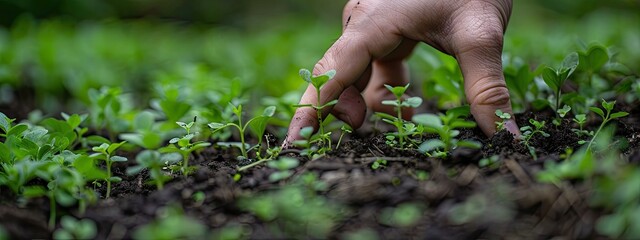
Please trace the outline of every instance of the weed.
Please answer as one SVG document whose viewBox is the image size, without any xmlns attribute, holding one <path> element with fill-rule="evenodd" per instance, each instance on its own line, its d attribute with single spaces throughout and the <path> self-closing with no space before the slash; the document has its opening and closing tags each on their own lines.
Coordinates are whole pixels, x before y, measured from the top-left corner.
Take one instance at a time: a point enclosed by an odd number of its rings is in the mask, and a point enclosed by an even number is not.
<svg viewBox="0 0 640 240">
<path fill-rule="evenodd" d="M 195 167 L 189 166 L 189 162 L 190 154 L 195 151 L 207 147 L 211 145 L 211 143 L 202 141 L 197 141 L 192 143 L 191 141 L 198 133 L 196 132 L 192 133 L 191 129 L 194 125 L 196 121 L 195 116 L 193 121 L 189 123 L 179 122 L 175 122 L 186 131 L 186 135 L 179 138 L 173 138 L 168 142 L 172 145 L 159 149 L 161 153 L 169 153 L 173 152 L 181 154 L 182 158 L 182 165 L 180 169 L 184 176 L 188 175 L 195 170 Z M 177 144 L 177 147 L 174 145 Z"/>
<path fill-rule="evenodd" d="M 343 138 L 346 133 L 352 133 L 352 129 L 347 125 L 343 125 L 341 128 L 341 133 L 335 148 L 336 150 L 339 149 L 341 142 Z"/>
<path fill-rule="evenodd" d="M 91 158 L 99 160 L 105 161 L 106 165 L 107 175 L 105 179 L 104 179 L 107 183 L 107 187 L 106 198 L 110 198 L 111 186 L 111 182 L 116 183 L 122 181 L 121 177 L 112 176 L 112 164 L 115 162 L 126 162 L 127 158 L 120 156 L 114 155 L 115 151 L 125 143 L 127 142 L 125 141 L 118 143 L 104 143 L 99 146 L 91 148 L 95 153 L 90 155 Z"/>
<path fill-rule="evenodd" d="M 402 99 L 403 94 L 404 95 L 410 84 L 408 84 L 405 86 L 397 86 L 393 87 L 385 84 L 385 87 L 397 98 L 394 100 L 386 100 L 382 101 L 382 104 L 385 105 L 393 106 L 396 112 L 396 116 L 392 116 L 385 114 L 379 115 L 383 117 L 382 120 L 386 122 L 395 126 L 398 132 L 391 134 L 398 139 L 400 148 L 404 148 L 407 135 L 404 130 L 404 124 L 405 122 L 402 117 L 402 108 L 405 107 L 417 108 L 421 105 L 423 100 L 419 97 L 411 97 L 405 100 Z"/>
<path fill-rule="evenodd" d="M 286 157 L 282 157 L 277 160 L 272 160 L 267 163 L 267 166 L 271 168 L 278 170 L 270 175 L 268 179 L 272 182 L 277 182 L 285 179 L 290 177 L 294 173 L 291 170 L 299 165 L 299 160 L 295 158 Z"/>
<path fill-rule="evenodd" d="M 594 133 L 592 138 L 587 146 L 587 150 L 591 149 L 592 145 L 600 132 L 606 124 L 610 121 L 614 119 L 621 118 L 630 114 L 626 112 L 620 112 L 610 113 L 613 109 L 616 102 L 615 101 L 611 102 L 607 102 L 607 101 L 603 99 L 601 104 L 605 111 L 597 107 L 589 107 L 590 110 L 598 115 L 602 118 L 602 122 L 598 128 Z"/>
<path fill-rule="evenodd" d="M 63 216 L 60 223 L 62 228 L 56 230 L 53 234 L 53 239 L 93 239 L 97 234 L 97 226 L 95 222 L 90 219 L 86 219 L 78 220 L 70 216 Z"/>
<path fill-rule="evenodd" d="M 496 116 L 497 116 L 502 120 L 499 122 L 495 122 L 497 131 L 500 131 L 505 129 L 505 124 L 507 120 L 511 119 L 511 114 L 504 112 L 501 111 L 503 110 L 497 109 L 495 112 Z"/>
<path fill-rule="evenodd" d="M 530 144 L 530 140 L 537 134 L 538 134 L 544 137 L 549 137 L 550 135 L 543 130 L 545 126 L 546 122 L 544 121 L 538 121 L 534 119 L 529 119 L 529 123 L 533 125 L 535 127 L 528 126 L 524 126 L 520 128 L 521 133 L 522 131 L 521 139 L 523 140 L 522 142 L 529 151 L 534 160 L 537 160 L 537 155 L 535 151 L 535 147 L 534 147 Z"/>
<path fill-rule="evenodd" d="M 237 128 L 240 136 L 240 141 L 239 146 L 243 158 L 248 159 L 248 153 L 251 149 L 247 149 L 247 145 L 248 145 L 245 141 L 245 134 L 248 128 L 255 134 L 258 139 L 258 143 L 256 146 L 258 147 L 257 154 L 258 158 L 260 158 L 260 148 L 262 140 L 262 137 L 264 134 L 268 120 L 274 115 L 276 109 L 275 106 L 270 106 L 264 109 L 263 115 L 252 118 L 243 124 L 242 111 L 242 105 L 238 105 L 237 108 L 234 104 L 229 103 L 232 107 L 233 111 L 237 118 L 238 122 L 236 123 L 218 123 L 214 122 L 207 125 L 215 132 L 221 130 L 228 127 L 233 127 Z"/>
<path fill-rule="evenodd" d="M 412 120 L 417 123 L 423 125 L 425 132 L 438 134 L 439 139 L 430 139 L 424 142 L 419 146 L 419 150 L 427 154 L 432 157 L 443 158 L 448 156 L 449 152 L 457 147 L 480 148 L 481 144 L 475 141 L 469 140 L 459 140 L 455 138 L 460 134 L 459 128 L 472 128 L 476 126 L 476 122 L 467 121 L 462 118 L 469 115 L 469 107 L 458 107 L 447 111 L 446 114 L 423 114 L 415 115 Z"/>
<path fill-rule="evenodd" d="M 574 52 L 566 56 L 561 65 L 560 68 L 556 69 L 548 66 L 544 68 L 542 72 L 542 76 L 544 81 L 551 89 L 555 95 L 555 104 L 550 105 L 556 110 L 560 109 L 561 93 L 561 89 L 564 83 L 577 67 L 579 62 L 579 58 L 578 54 Z"/>
<path fill-rule="evenodd" d="M 309 70 L 305 69 L 300 69 L 299 74 L 303 80 L 313 85 L 316 91 L 317 100 L 315 105 L 311 104 L 303 104 L 293 105 L 296 107 L 310 107 L 316 110 L 319 129 L 318 130 L 318 143 L 331 149 L 331 140 L 330 136 L 331 132 L 324 133 L 322 115 L 322 111 L 326 108 L 335 105 L 338 101 L 337 99 L 326 103 L 322 106 L 321 97 L 321 90 L 326 83 L 331 80 L 335 76 L 336 72 L 335 70 L 330 70 L 323 74 L 317 76 L 313 76 Z"/>
<path fill-rule="evenodd" d="M 387 160 L 383 159 L 376 159 L 371 165 L 371 169 L 376 170 L 383 168 L 385 168 L 387 165 Z"/>
<path fill-rule="evenodd" d="M 171 180 L 171 176 L 163 172 L 162 170 L 164 166 L 172 164 L 179 162 L 182 158 L 181 154 L 176 153 L 162 154 L 160 152 L 151 150 L 144 150 L 136 156 L 136 161 L 138 165 L 131 167 L 127 169 L 127 174 L 132 175 L 136 174 L 144 169 L 148 169 L 151 179 L 147 183 L 155 184 L 158 190 L 163 189 L 164 183 Z"/>
</svg>

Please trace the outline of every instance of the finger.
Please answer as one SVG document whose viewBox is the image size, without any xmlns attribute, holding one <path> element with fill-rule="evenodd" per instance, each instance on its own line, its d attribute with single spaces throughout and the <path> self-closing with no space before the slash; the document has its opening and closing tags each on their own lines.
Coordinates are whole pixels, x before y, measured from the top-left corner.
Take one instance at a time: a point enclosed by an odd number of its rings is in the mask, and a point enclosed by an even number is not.
<svg viewBox="0 0 640 240">
<path fill-rule="evenodd" d="M 363 17 L 364 12 L 353 8 L 350 26 L 334 44 L 327 51 L 323 57 L 314 67 L 313 74 L 318 75 L 325 73 L 330 70 L 336 70 L 336 74 L 333 80 L 327 82 L 321 91 L 320 100 L 321 105 L 338 98 L 347 88 L 353 86 L 361 77 L 371 62 L 373 58 L 386 55 L 399 45 L 401 38 L 397 35 L 391 34 L 383 30 L 390 28 L 382 23 L 371 23 L 372 19 Z M 289 133 L 284 143 L 287 147 L 293 140 L 299 139 L 299 130 L 305 126 L 311 126 L 318 130 L 318 121 L 315 109 L 307 107 L 297 109 L 289 129 Z M 318 105 L 317 100 L 317 94 L 313 86 L 309 86 L 302 97 L 300 103 Z M 331 109 L 327 108 L 322 110 L 322 117 L 329 113 Z M 365 23 L 363 19 L 370 21 Z"/>
<path fill-rule="evenodd" d="M 346 123 L 354 129 L 356 129 L 360 127 L 364 121 L 366 114 L 366 106 L 365 101 L 357 88 L 352 86 L 346 89 L 340 96 L 338 102 L 334 107 L 331 113 L 335 116 L 342 121 Z"/>
<path fill-rule="evenodd" d="M 367 104 L 374 112 L 381 112 L 394 115 L 396 114 L 395 110 L 393 106 L 385 105 L 381 103 L 384 100 L 394 100 L 395 96 L 390 91 L 383 86 L 386 84 L 392 86 L 405 86 L 409 81 L 409 72 L 404 59 L 408 57 L 415 47 L 418 41 L 404 39 L 400 45 L 390 54 L 378 60 L 374 61 L 373 66 L 373 71 L 370 83 L 364 93 L 365 99 Z M 410 119 L 413 114 L 413 109 L 409 108 L 402 108 L 402 115 L 404 119 Z M 405 94 L 402 99 L 408 98 L 409 96 Z"/>
<path fill-rule="evenodd" d="M 488 136 L 492 136 L 496 131 L 496 122 L 501 120 L 495 115 L 495 111 L 499 109 L 514 116 L 512 112 L 509 94 L 503 75 L 501 58 L 503 38 L 503 29 L 502 25 L 491 18 L 480 18 L 472 20 L 479 26 L 490 26 L 478 29 L 476 24 L 466 24 L 462 29 L 466 34 L 457 37 L 454 41 L 454 51 L 462 72 L 465 82 L 465 93 L 467 97 L 467 101 L 471 104 L 471 111 L 481 130 Z M 508 131 L 518 136 L 520 135 L 515 119 L 511 118 L 505 125 Z"/>
</svg>

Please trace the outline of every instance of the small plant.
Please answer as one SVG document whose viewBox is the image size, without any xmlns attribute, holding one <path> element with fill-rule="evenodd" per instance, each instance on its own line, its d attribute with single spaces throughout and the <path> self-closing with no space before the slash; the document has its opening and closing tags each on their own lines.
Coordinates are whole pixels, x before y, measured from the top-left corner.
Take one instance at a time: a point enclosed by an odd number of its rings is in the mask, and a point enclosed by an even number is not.
<svg viewBox="0 0 640 240">
<path fill-rule="evenodd" d="M 551 104 L 555 111 L 560 108 L 561 94 L 561 89 L 564 83 L 568 78 L 575 70 L 579 63 L 579 57 L 577 53 L 573 52 L 566 56 L 561 65 L 560 68 L 556 69 L 548 66 L 544 68 L 542 72 L 542 76 L 544 81 L 551 89 L 555 95 L 555 104 Z"/>
<path fill-rule="evenodd" d="M 163 167 L 167 165 L 176 163 L 183 159 L 181 155 L 177 153 L 163 154 L 157 151 L 148 150 L 144 150 L 136 156 L 136 161 L 138 165 L 131 167 L 127 169 L 127 174 L 133 175 L 138 173 L 144 169 L 148 169 L 151 179 L 148 183 L 155 184 L 158 190 L 163 189 L 164 183 L 168 181 L 172 178 L 171 176 L 162 171 Z"/>
<path fill-rule="evenodd" d="M 60 223 L 62 228 L 56 230 L 53 234 L 53 239 L 93 239 L 97 234 L 97 226 L 95 222 L 90 219 L 86 219 L 78 220 L 70 216 L 62 216 Z"/>
<path fill-rule="evenodd" d="M 567 105 L 565 105 L 561 108 L 556 110 L 557 116 L 557 117 L 552 120 L 552 123 L 556 126 L 560 126 L 561 124 L 561 119 L 565 117 L 568 112 L 571 111 L 571 107 Z"/>
<path fill-rule="evenodd" d="M 313 138 L 313 127 L 305 127 L 300 130 L 299 134 L 304 139 L 296 140 L 292 143 L 297 147 L 302 148 L 301 152 L 301 156 L 309 156 L 311 159 L 318 155 L 322 154 L 328 150 L 326 147 L 319 148 L 313 144 L 322 140 L 318 137 Z"/>
<path fill-rule="evenodd" d="M 485 158 L 483 158 L 478 162 L 478 166 L 482 168 L 485 167 L 487 167 L 491 169 L 497 169 L 500 165 L 500 160 L 498 155 L 493 155 L 493 156 Z"/>
<path fill-rule="evenodd" d="M 206 147 L 211 145 L 211 143 L 202 141 L 197 141 L 192 143 L 191 141 L 198 133 L 192 133 L 191 129 L 194 125 L 196 121 L 195 116 L 193 121 L 189 123 L 180 122 L 176 122 L 179 126 L 186 130 L 186 135 L 179 138 L 174 138 L 169 141 L 171 145 L 167 147 L 160 149 L 160 152 L 165 153 L 169 153 L 173 152 L 180 153 L 182 157 L 182 165 L 180 168 L 180 170 L 185 176 L 189 174 L 193 171 L 195 167 L 189 166 L 189 162 L 190 154 L 195 151 Z M 174 145 L 177 144 L 177 147 Z"/>
<path fill-rule="evenodd" d="M 534 159 L 535 160 L 537 160 L 537 156 L 535 152 L 535 147 L 531 146 L 530 143 L 530 139 L 537 134 L 541 135 L 544 137 L 549 137 L 550 135 L 543 130 L 545 126 L 546 122 L 544 121 L 540 121 L 540 122 L 534 119 L 529 119 L 530 124 L 531 124 L 535 127 L 528 126 L 524 126 L 520 128 L 521 133 L 522 131 L 521 139 L 523 140 L 522 142 L 527 148 Z"/>
<path fill-rule="evenodd" d="M 147 239 L 204 239 L 207 234 L 207 227 L 201 224 L 200 222 L 185 215 L 182 208 L 176 204 L 162 208 L 158 211 L 157 218 L 152 222 L 136 229 L 133 233 L 133 238 L 142 240 Z"/>
<path fill-rule="evenodd" d="M 511 119 L 511 114 L 501 111 L 503 110 L 497 109 L 495 112 L 496 116 L 498 116 L 501 120 L 500 122 L 496 122 L 496 127 L 497 131 L 501 131 L 501 130 L 505 129 L 505 124 L 507 120 Z"/>
<path fill-rule="evenodd" d="M 577 114 L 576 116 L 575 114 L 573 121 L 578 124 L 579 128 L 577 129 L 573 128 L 572 131 L 579 137 L 593 136 L 594 135 L 594 131 L 589 131 L 584 129 L 584 125 L 586 122 L 586 114 Z M 578 144 L 583 144 L 587 142 L 584 140 L 579 140 Z"/>
<path fill-rule="evenodd" d="M 607 102 L 607 101 L 603 99 L 601 105 L 605 111 L 597 107 L 589 107 L 590 110 L 598 115 L 602 118 L 602 122 L 598 129 L 595 132 L 587 147 L 587 150 L 590 150 L 596 138 L 605 125 L 609 122 L 614 119 L 621 118 L 630 114 L 622 111 L 620 112 L 611 113 L 615 105 L 616 101 L 611 102 Z"/>
<path fill-rule="evenodd" d="M 326 103 L 322 106 L 321 97 L 321 90 L 326 83 L 331 80 L 335 76 L 336 72 L 335 70 L 330 70 L 325 73 L 321 75 L 316 76 L 312 76 L 311 72 L 306 69 L 300 69 L 299 74 L 303 80 L 313 85 L 316 91 L 317 100 L 315 105 L 311 104 L 303 104 L 293 105 L 296 107 L 310 107 L 316 110 L 317 114 L 318 126 L 318 141 L 321 145 L 326 146 L 331 150 L 331 140 L 330 136 L 331 132 L 324 133 L 322 115 L 322 111 L 326 108 L 335 105 L 338 101 L 337 99 Z"/>
<path fill-rule="evenodd" d="M 341 133 L 335 148 L 336 150 L 340 148 L 339 147 L 343 138 L 346 133 L 352 133 L 352 129 L 347 125 L 343 125 L 341 128 Z"/>
<path fill-rule="evenodd" d="M 112 182 L 116 183 L 122 181 L 121 177 L 112 176 L 112 164 L 115 162 L 126 162 L 127 158 L 120 156 L 114 155 L 115 151 L 125 143 L 127 142 L 125 141 L 118 143 L 104 143 L 99 146 L 91 148 L 97 153 L 90 155 L 91 158 L 99 160 L 105 161 L 106 165 L 107 175 L 105 179 L 104 179 L 107 183 L 107 187 L 106 198 L 110 198 L 111 186 Z"/>
<path fill-rule="evenodd" d="M 416 108 L 421 105 L 423 100 L 419 97 L 411 97 L 405 100 L 402 100 L 402 97 L 408 88 L 410 84 L 408 84 L 405 86 L 398 86 L 394 87 L 385 84 L 385 87 L 397 98 L 394 100 L 386 100 L 382 101 L 382 105 L 388 105 L 393 106 L 396 111 L 396 116 L 391 117 L 391 116 L 384 117 L 383 120 L 384 121 L 395 126 L 397 130 L 397 133 L 393 134 L 398 139 L 399 143 L 399 147 L 402 148 L 405 146 L 405 142 L 407 135 L 404 130 L 404 124 L 405 122 L 402 117 L 402 107 L 409 107 Z"/>
<path fill-rule="evenodd" d="M 371 165 L 371 169 L 375 170 L 380 169 L 386 167 L 387 163 L 387 160 L 383 159 L 376 159 Z"/>
<path fill-rule="evenodd" d="M 299 159 L 287 157 L 283 157 L 277 160 L 272 160 L 267 163 L 267 166 L 271 168 L 278 170 L 269 176 L 269 180 L 272 182 L 277 182 L 285 179 L 290 177 L 294 173 L 291 170 L 299 165 Z"/>
<path fill-rule="evenodd" d="M 427 154 L 432 157 L 443 158 L 448 156 L 449 152 L 457 147 L 480 148 L 481 144 L 475 141 L 469 140 L 459 140 L 455 138 L 460 134 L 459 128 L 472 128 L 476 126 L 476 122 L 466 121 L 461 117 L 469 115 L 469 107 L 459 107 L 447 111 L 446 114 L 420 114 L 413 117 L 413 121 L 424 126 L 424 131 L 428 133 L 433 133 L 438 134 L 439 139 L 430 139 L 424 142 L 419 146 L 419 150 Z"/>
<path fill-rule="evenodd" d="M 255 134 L 258 139 L 258 143 L 256 146 L 259 148 L 262 144 L 262 137 L 266 129 L 266 125 L 269 119 L 274 115 L 276 108 L 275 106 L 270 106 L 266 108 L 261 116 L 254 117 L 243 124 L 242 111 L 242 105 L 238 105 L 237 107 L 231 103 L 229 103 L 232 107 L 233 111 L 237 118 L 238 123 L 209 123 L 208 126 L 215 132 L 223 129 L 229 127 L 233 127 L 237 128 L 239 133 L 240 139 L 239 147 L 241 151 L 242 157 L 246 159 L 248 158 L 248 153 L 251 149 L 247 149 L 247 145 L 248 145 L 245 141 L 245 134 L 248 128 Z M 260 159 L 260 150 L 258 148 L 257 155 Z"/>
</svg>

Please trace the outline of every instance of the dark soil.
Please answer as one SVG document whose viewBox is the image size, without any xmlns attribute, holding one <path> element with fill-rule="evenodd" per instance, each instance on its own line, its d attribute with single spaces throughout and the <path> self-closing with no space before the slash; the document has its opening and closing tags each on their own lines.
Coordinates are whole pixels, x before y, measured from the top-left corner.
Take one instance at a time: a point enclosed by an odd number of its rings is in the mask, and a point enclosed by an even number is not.
<svg viewBox="0 0 640 240">
<path fill-rule="evenodd" d="M 99 239 L 114 239 L 131 238 L 135 229 L 154 220 L 162 207 L 177 203 L 183 207 L 186 215 L 200 221 L 211 229 L 216 229 L 235 223 L 249 227 L 249 238 L 270 239 L 283 237 L 269 230 L 268 224 L 238 206 L 237 202 L 241 198 L 275 190 L 299 176 L 311 172 L 327 184 L 327 188 L 316 193 L 349 208 L 347 214 L 334 227 L 328 238 L 344 238 L 344 234 L 366 228 L 372 230 L 382 239 L 470 239 L 474 238 L 533 239 L 552 238 L 558 236 L 571 239 L 600 238 L 594 230 L 595 222 L 605 211 L 588 207 L 590 190 L 587 184 L 565 182 L 558 185 L 537 183 L 535 176 L 543 167 L 545 161 L 558 161 L 567 148 L 577 149 L 579 140 L 571 130 L 572 122 L 567 120 L 557 127 L 552 124 L 549 112 L 523 114 L 516 117 L 520 126 L 524 126 L 529 118 L 548 121 L 545 131 L 552 136 L 547 138 L 539 136 L 532 139 L 538 159 L 534 160 L 523 145 L 515 141 L 509 132 L 500 132 L 490 139 L 486 139 L 478 129 L 464 130 L 460 136 L 481 140 L 485 146 L 480 150 L 456 149 L 448 159 L 433 159 L 416 151 L 395 149 L 386 145 L 384 135 L 363 133 L 355 134 L 338 149 L 318 159 L 309 160 L 292 151 L 286 154 L 302 160 L 292 177 L 282 182 L 271 183 L 268 178 L 274 170 L 265 166 L 257 166 L 244 173 L 238 182 L 233 179 L 238 164 L 236 151 L 210 148 L 194 156 L 190 163 L 199 167 L 190 177 L 177 176 L 160 191 L 143 183 L 148 177 L 147 171 L 134 176 L 125 176 L 126 165 L 116 165 L 115 175 L 124 177 L 124 181 L 114 185 L 111 199 L 101 199 L 82 215 L 74 208 L 62 209 L 60 214 L 70 214 L 94 220 L 99 226 Z M 47 199 L 37 199 L 25 204 L 18 204 L 7 189 L 2 189 L 4 203 L 0 207 L 0 222 L 10 234 L 12 239 L 51 238 L 46 226 L 49 209 Z M 638 145 L 640 134 L 637 108 L 628 107 L 632 115 L 618 123 L 618 135 L 627 139 L 628 145 L 623 152 L 630 162 L 640 163 L 640 149 Z M 422 207 L 421 219 L 407 226 L 399 227 L 384 223 L 382 213 L 387 209 L 409 202 Z M 472 199 L 484 199 L 480 214 L 463 223 L 456 222 L 452 217 L 454 208 Z M 499 156 L 498 163 L 489 167 L 478 167 L 478 160 L 495 155 Z M 371 164 L 378 159 L 385 159 L 389 163 L 384 167 L 373 171 Z M 193 193 L 202 191 L 206 196 L 203 202 L 195 202 L 192 197 Z M 415 176 L 419 170 L 429 172 L 428 180 L 418 180 Z M 591 123 L 590 128 L 595 128 L 597 123 Z"/>
</svg>

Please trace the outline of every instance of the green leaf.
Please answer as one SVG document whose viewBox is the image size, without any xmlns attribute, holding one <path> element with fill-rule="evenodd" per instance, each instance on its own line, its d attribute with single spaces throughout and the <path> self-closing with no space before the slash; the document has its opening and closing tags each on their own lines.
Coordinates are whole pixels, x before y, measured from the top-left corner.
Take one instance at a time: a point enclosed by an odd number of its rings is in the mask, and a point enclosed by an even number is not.
<svg viewBox="0 0 640 240">
<path fill-rule="evenodd" d="M 4 113 L 0 112 L 0 127 L 3 131 L 3 132 L 7 133 L 11 126 L 12 119 L 9 119 Z"/>
<path fill-rule="evenodd" d="M 575 52 L 573 52 L 568 55 L 565 58 L 562 63 L 561 68 L 561 69 L 565 69 L 568 70 L 567 76 L 565 78 L 569 76 L 574 72 L 577 67 L 579 63 L 579 55 Z"/>
<path fill-rule="evenodd" d="M 613 110 L 614 104 L 615 106 L 616 101 L 608 102 L 603 99 L 601 104 L 604 109 L 609 111 L 606 111 L 608 112 L 612 110 Z"/>
<path fill-rule="evenodd" d="M 18 124 L 12 127 L 11 127 L 7 133 L 7 135 L 10 135 L 17 136 L 22 133 L 26 131 L 29 127 L 27 125 L 23 124 Z"/>
<path fill-rule="evenodd" d="M 444 148 L 446 144 L 439 139 L 429 139 L 421 144 L 418 149 L 420 152 L 427 153 L 440 148 Z"/>
<path fill-rule="evenodd" d="M 624 232 L 625 228 L 625 220 L 623 214 L 613 214 L 600 217 L 596 223 L 596 229 L 599 233 L 607 236 L 613 238 L 618 238 Z"/>
<path fill-rule="evenodd" d="M 397 106 L 399 105 L 397 101 L 398 100 L 383 100 L 381 103 L 384 105 Z"/>
<path fill-rule="evenodd" d="M 332 106 L 338 103 L 338 99 L 334 99 L 336 100 L 333 100 L 319 107 L 319 109 L 322 109 L 329 106 Z"/>
<path fill-rule="evenodd" d="M 289 177 L 293 174 L 291 171 L 277 171 L 279 172 L 275 172 L 269 175 L 269 181 L 272 182 L 277 182 L 285 179 Z"/>
<path fill-rule="evenodd" d="M 46 195 L 48 191 L 42 186 L 34 185 L 36 186 L 25 186 L 23 189 L 23 193 L 21 194 L 25 197 L 30 198 L 34 198 L 44 196 Z"/>
<path fill-rule="evenodd" d="M 292 169 L 298 166 L 299 164 L 299 160 L 295 158 L 287 157 L 282 157 L 277 160 L 271 161 L 270 160 L 267 164 L 268 167 L 280 170 L 282 170 L 280 171 Z"/>
<path fill-rule="evenodd" d="M 125 141 L 123 141 L 119 143 L 113 143 L 107 148 L 107 152 L 108 154 L 112 154 L 113 152 L 127 142 Z"/>
<path fill-rule="evenodd" d="M 78 128 L 81 123 L 84 119 L 82 118 L 77 114 L 72 114 L 74 115 L 64 117 L 64 118 L 69 126 L 73 129 Z M 63 116 L 67 114 L 63 113 L 62 112 Z M 86 119 L 86 114 L 85 117 Z"/>
<path fill-rule="evenodd" d="M 215 123 L 209 123 L 208 126 L 213 130 L 217 130 L 221 128 L 223 128 L 227 126 L 226 124 L 219 123 L 213 122 Z"/>
<path fill-rule="evenodd" d="M 308 139 L 312 136 L 314 129 L 313 127 L 309 126 L 302 128 L 299 133 L 304 139 Z"/>
<path fill-rule="evenodd" d="M 272 117 L 274 114 L 276 110 L 276 106 L 268 106 L 263 112 L 262 116 L 268 117 Z"/>
<path fill-rule="evenodd" d="M 552 68 L 547 66 L 542 71 L 542 76 L 544 81 L 554 93 L 558 91 L 559 88 L 561 83 L 560 82 L 558 74 L 556 70 Z"/>
<path fill-rule="evenodd" d="M 602 109 L 595 107 L 589 107 L 590 110 L 595 113 L 602 117 L 604 120 L 605 115 Z"/>
<path fill-rule="evenodd" d="M 588 70 L 593 72 L 598 70 L 607 63 L 609 59 L 608 52 L 606 48 L 600 45 L 594 45 L 589 48 L 586 53 L 581 54 L 581 58 L 580 60 L 584 62 L 584 67 Z"/>
<path fill-rule="evenodd" d="M 400 99 L 404 94 L 408 88 L 410 84 L 408 84 L 405 86 L 397 86 L 393 87 L 389 85 L 385 84 L 384 86 L 398 99 Z"/>
<path fill-rule="evenodd" d="M 407 99 L 404 102 L 408 104 L 410 107 L 415 108 L 419 107 L 422 104 L 423 100 L 422 98 L 418 97 L 411 97 Z"/>
<path fill-rule="evenodd" d="M 615 112 L 617 113 L 613 113 L 610 115 L 610 119 L 614 119 L 624 117 L 629 115 L 629 113 L 625 112 Z"/>
<path fill-rule="evenodd" d="M 116 176 L 112 176 L 114 177 L 109 178 L 109 181 L 113 183 L 117 183 L 122 181 L 122 178 Z"/>
<path fill-rule="evenodd" d="M 428 114 L 423 114 L 415 115 L 412 119 L 413 122 L 424 125 L 424 126 L 433 128 L 438 129 L 442 129 L 443 127 L 443 123 L 439 116 L 438 116 L 434 114 L 426 113 Z"/>
<path fill-rule="evenodd" d="M 109 144 L 105 143 L 103 143 L 100 145 L 92 148 L 92 150 L 96 152 L 100 152 L 102 153 L 106 152 L 109 147 Z"/>
<path fill-rule="evenodd" d="M 306 69 L 300 69 L 299 71 L 299 75 L 301 76 L 303 80 L 309 83 L 312 83 L 311 79 L 311 75 L 312 75 L 310 71 Z"/>
<path fill-rule="evenodd" d="M 148 111 L 140 111 L 136 116 L 134 120 L 133 126 L 136 131 L 148 130 L 151 131 L 155 120 L 154 115 L 154 114 Z"/>
<path fill-rule="evenodd" d="M 482 145 L 480 142 L 469 140 L 461 140 L 456 143 L 458 147 L 462 147 L 474 149 L 479 149 L 483 146 Z"/>
<path fill-rule="evenodd" d="M 111 161 L 116 162 L 124 162 L 128 161 L 128 159 L 124 157 L 120 156 L 112 156 L 110 159 Z"/>
</svg>

